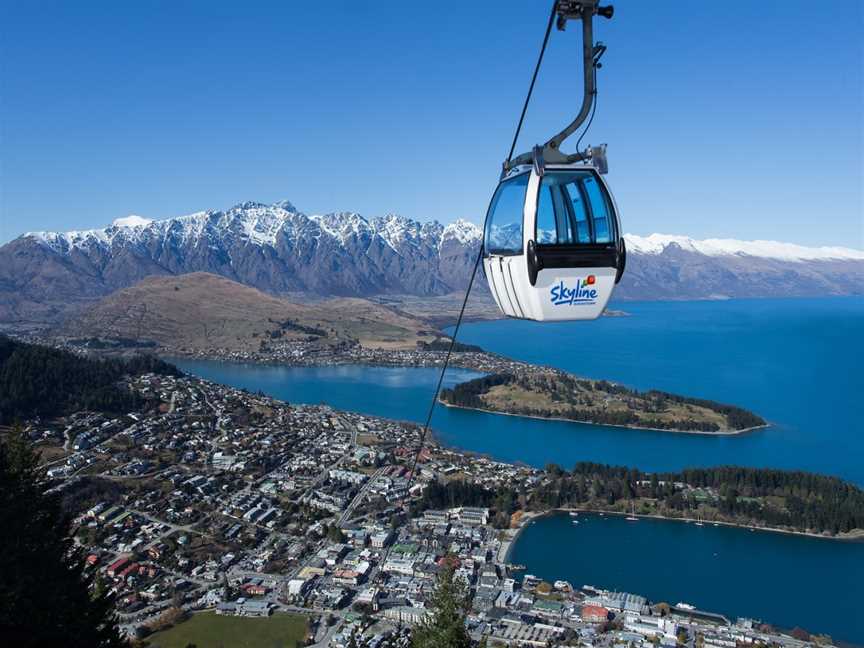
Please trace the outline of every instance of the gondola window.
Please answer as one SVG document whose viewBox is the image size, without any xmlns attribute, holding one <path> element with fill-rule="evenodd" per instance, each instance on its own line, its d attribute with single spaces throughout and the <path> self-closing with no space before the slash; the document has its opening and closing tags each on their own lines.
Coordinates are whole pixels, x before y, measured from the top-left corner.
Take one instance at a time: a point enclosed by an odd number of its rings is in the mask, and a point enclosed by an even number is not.
<svg viewBox="0 0 864 648">
<path fill-rule="evenodd" d="M 522 174 L 501 183 L 494 196 L 490 206 L 485 239 L 485 249 L 489 254 L 508 255 L 522 254 L 523 245 L 523 213 L 529 174 Z"/>
</svg>

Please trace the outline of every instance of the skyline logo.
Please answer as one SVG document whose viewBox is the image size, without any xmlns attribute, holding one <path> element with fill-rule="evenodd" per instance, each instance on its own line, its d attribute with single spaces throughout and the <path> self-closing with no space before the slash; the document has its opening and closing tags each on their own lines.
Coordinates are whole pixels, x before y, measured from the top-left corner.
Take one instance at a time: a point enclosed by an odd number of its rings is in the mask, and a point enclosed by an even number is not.
<svg viewBox="0 0 864 648">
<path fill-rule="evenodd" d="M 590 275 L 583 279 L 577 279 L 575 287 L 569 288 L 561 279 L 558 284 L 553 286 L 550 291 L 551 299 L 551 303 L 556 306 L 565 305 L 590 305 L 596 303 L 598 296 L 598 291 L 596 287 L 596 276 Z"/>
</svg>

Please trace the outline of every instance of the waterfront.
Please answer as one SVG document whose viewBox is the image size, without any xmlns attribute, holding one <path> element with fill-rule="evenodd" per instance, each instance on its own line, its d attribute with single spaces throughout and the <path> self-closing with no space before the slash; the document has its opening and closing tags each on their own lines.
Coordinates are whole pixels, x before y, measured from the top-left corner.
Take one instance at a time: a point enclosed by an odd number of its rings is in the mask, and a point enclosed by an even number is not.
<svg viewBox="0 0 864 648">
<path fill-rule="evenodd" d="M 486 455 L 503 461 L 524 463 L 539 468 L 553 462 L 568 468 L 578 461 L 591 461 L 636 466 L 648 470 L 679 470 L 688 466 L 728 463 L 756 466 L 766 465 L 761 455 L 734 457 L 734 441 L 761 434 L 763 430 L 737 435 L 704 435 L 530 418 L 439 405 L 434 412 L 433 429 L 437 439 L 448 446 Z M 422 423 L 425 419 L 440 369 L 432 367 L 386 367 L 351 365 L 334 365 L 318 367 L 294 367 L 180 358 L 167 358 L 183 370 L 208 380 L 266 394 L 290 402 L 308 404 L 326 403 L 338 409 Z M 444 382 L 445 387 L 479 376 L 478 372 L 462 369 L 449 369 Z M 693 454 L 704 453 L 712 456 L 702 461 L 690 459 Z"/>
<path fill-rule="evenodd" d="M 864 637 L 864 625 L 858 612 L 858 602 L 864 599 L 864 544 L 760 532 L 738 528 L 642 518 L 632 523 L 621 516 L 580 513 L 575 519 L 566 514 L 554 514 L 534 520 L 524 528 L 508 557 L 512 562 L 526 565 L 529 573 L 548 580 L 565 579 L 577 587 L 587 584 L 599 587 L 636 592 L 655 600 L 674 604 L 682 602 L 732 617 L 748 615 L 788 628 L 799 625 L 811 631 L 830 633 L 836 639 L 860 642 Z"/>
</svg>

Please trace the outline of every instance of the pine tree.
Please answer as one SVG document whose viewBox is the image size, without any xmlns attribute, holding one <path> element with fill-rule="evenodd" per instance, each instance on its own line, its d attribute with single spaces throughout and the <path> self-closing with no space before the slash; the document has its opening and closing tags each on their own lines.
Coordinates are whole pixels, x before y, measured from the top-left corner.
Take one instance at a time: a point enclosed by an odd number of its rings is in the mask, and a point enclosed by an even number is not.
<svg viewBox="0 0 864 648">
<path fill-rule="evenodd" d="M 463 579 L 455 576 L 453 568 L 445 563 L 439 573 L 436 588 L 432 595 L 428 613 L 412 633 L 412 648 L 470 648 L 472 642 L 465 626 L 465 617 L 470 604 L 466 584 Z"/>
<path fill-rule="evenodd" d="M 117 626 L 111 598 L 102 587 L 92 587 L 96 574 L 86 572 L 81 549 L 76 547 L 70 534 L 69 519 L 62 509 L 57 496 L 48 494 L 39 480 L 38 456 L 20 429 L 15 429 L 0 444 L 0 600 L 0 635 L 4 644 L 18 647 L 55 646 L 105 648 L 126 647 Z"/>
</svg>

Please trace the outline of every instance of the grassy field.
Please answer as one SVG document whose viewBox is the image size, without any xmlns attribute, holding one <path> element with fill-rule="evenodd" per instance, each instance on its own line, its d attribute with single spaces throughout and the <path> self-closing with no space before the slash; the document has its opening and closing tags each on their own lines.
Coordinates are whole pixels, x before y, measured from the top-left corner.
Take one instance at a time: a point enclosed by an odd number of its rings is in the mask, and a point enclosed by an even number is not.
<svg viewBox="0 0 864 648">
<path fill-rule="evenodd" d="M 155 648 L 184 648 L 190 643 L 199 648 L 296 648 L 303 645 L 308 625 L 304 616 L 278 613 L 268 618 L 245 618 L 229 616 L 220 616 L 210 611 L 193 615 L 190 619 L 166 631 L 155 634 L 148 638 L 148 646 Z"/>
</svg>

